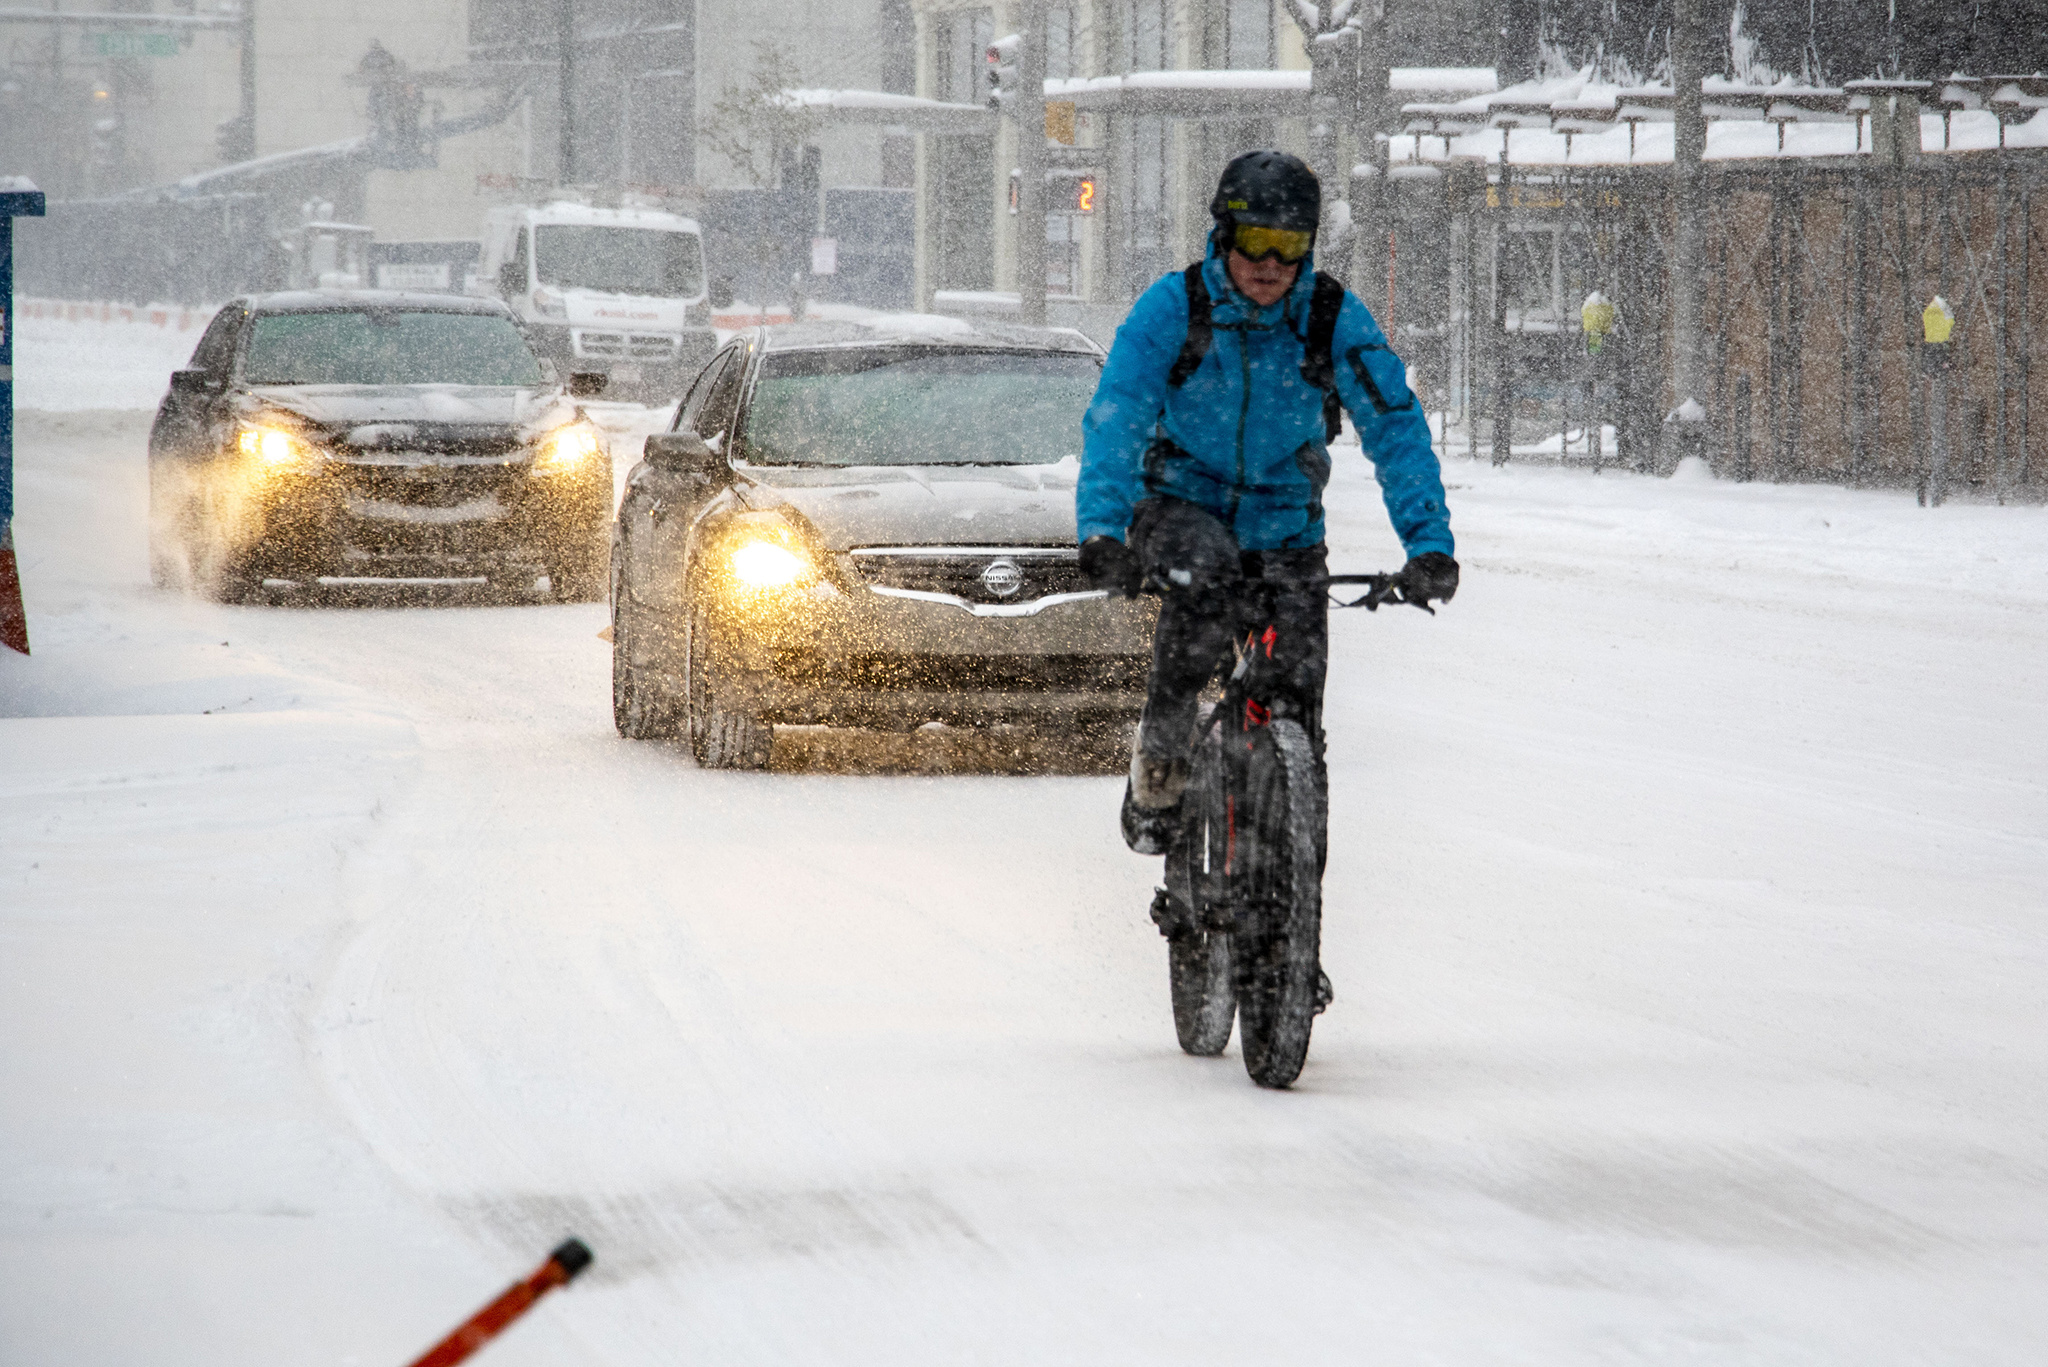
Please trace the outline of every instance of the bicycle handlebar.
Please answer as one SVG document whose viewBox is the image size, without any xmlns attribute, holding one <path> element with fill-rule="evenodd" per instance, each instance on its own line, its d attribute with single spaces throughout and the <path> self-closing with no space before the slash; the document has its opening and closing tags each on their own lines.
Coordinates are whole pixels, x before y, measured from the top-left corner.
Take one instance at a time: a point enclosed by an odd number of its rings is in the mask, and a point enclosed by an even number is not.
<svg viewBox="0 0 2048 1367">
<path fill-rule="evenodd" d="M 1426 598 L 1409 597 L 1398 573 L 1330 575 L 1324 582 L 1328 589 L 1341 585 L 1367 585 L 1367 592 L 1347 601 L 1331 590 L 1329 597 L 1331 605 L 1342 608 L 1363 607 L 1373 612 L 1383 603 L 1414 606 L 1431 615 L 1435 612 Z"/>
<path fill-rule="evenodd" d="M 1375 611 L 1383 604 L 1406 605 L 1416 607 L 1431 615 L 1436 615 L 1426 598 L 1409 597 L 1398 573 L 1382 573 L 1330 575 L 1321 580 L 1332 606 L 1340 608 L 1362 607 L 1369 611 Z M 1139 593 L 1145 596 L 1162 596 L 1176 587 L 1149 574 L 1144 577 Z M 1334 589 L 1344 585 L 1365 585 L 1367 591 L 1351 599 L 1340 598 Z"/>
</svg>

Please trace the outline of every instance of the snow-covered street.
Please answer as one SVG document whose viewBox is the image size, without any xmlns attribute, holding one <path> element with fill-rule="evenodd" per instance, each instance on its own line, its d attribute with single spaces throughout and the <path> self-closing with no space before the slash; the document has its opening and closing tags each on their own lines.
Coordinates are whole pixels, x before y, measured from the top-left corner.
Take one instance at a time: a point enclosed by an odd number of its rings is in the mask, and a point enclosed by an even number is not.
<svg viewBox="0 0 2048 1367">
<path fill-rule="evenodd" d="M 143 413 L 23 414 L 15 524 L 35 656 L 0 656 L 0 1363 L 403 1363 L 572 1232 L 598 1263 L 479 1358 L 488 1364 L 1445 1363 L 2039 1364 L 2048 1343 L 2048 909 L 2048 509 L 1913 505 L 1911 495 L 1447 462 L 1465 588 L 1442 613 L 1336 614 L 1329 706 L 1333 800 L 1324 957 L 1338 994 L 1295 1091 L 1254 1089 L 1236 1058 L 1194 1060 L 1175 1049 L 1162 943 L 1144 913 L 1158 869 L 1117 839 L 1118 762 L 1046 741 L 1036 776 L 945 738 L 785 737 L 771 774 L 698 771 L 682 747 L 622 742 L 610 727 L 605 607 L 462 602 L 222 607 L 147 587 Z M 1391 569 L 1400 553 L 1357 452 L 1341 451 L 1330 504 L 1334 569 Z"/>
</svg>

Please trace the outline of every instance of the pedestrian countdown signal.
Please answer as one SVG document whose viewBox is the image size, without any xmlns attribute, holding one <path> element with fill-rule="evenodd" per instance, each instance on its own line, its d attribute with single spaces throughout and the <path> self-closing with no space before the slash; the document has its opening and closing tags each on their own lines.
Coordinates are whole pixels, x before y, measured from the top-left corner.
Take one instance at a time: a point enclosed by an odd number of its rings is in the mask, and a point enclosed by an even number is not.
<svg viewBox="0 0 2048 1367">
<path fill-rule="evenodd" d="M 1072 175 L 1051 176 L 1048 181 L 1047 209 L 1051 212 L 1078 214 L 1091 214 L 1095 212 L 1098 198 L 1098 182 L 1093 174 Z"/>
</svg>

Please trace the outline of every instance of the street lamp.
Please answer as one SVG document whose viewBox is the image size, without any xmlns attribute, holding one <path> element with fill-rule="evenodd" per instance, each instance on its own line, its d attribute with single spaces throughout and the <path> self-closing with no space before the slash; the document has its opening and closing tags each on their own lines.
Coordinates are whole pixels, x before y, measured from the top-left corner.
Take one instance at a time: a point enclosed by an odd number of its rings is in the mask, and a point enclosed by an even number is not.
<svg viewBox="0 0 2048 1367">
<path fill-rule="evenodd" d="M 1922 312 L 1923 342 L 1920 352 L 1923 372 L 1929 382 L 1929 468 L 1918 497 L 1922 506 L 1938 505 L 1945 500 L 1948 458 L 1946 424 L 1948 378 L 1952 368 L 1952 337 L 1956 315 L 1942 296 L 1934 295 Z"/>
</svg>

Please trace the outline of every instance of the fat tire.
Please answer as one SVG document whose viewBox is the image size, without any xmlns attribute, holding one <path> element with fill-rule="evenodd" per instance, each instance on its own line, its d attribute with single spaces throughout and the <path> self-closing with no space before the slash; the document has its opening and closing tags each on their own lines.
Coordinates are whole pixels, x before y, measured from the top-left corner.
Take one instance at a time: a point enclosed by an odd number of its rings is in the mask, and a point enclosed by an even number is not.
<svg viewBox="0 0 2048 1367">
<path fill-rule="evenodd" d="M 693 755 L 701 768 L 759 770 L 768 768 L 772 747 L 772 727 L 750 711 L 730 707 L 730 690 L 710 651 L 704 647 L 710 632 L 701 611 L 693 611 L 689 625 L 686 670 L 689 738 Z"/>
<path fill-rule="evenodd" d="M 207 489 L 198 500 L 192 516 L 194 543 L 188 543 L 193 582 L 203 596 L 222 604 L 242 604 L 258 597 L 263 579 L 251 567 L 259 546 L 239 548 L 232 544 L 228 521 L 221 508 L 217 490 Z"/>
<path fill-rule="evenodd" d="M 250 569 L 247 555 L 231 552 L 210 568 L 205 580 L 206 595 L 217 602 L 225 604 L 245 604 L 260 600 L 263 581 Z"/>
<path fill-rule="evenodd" d="M 1239 903 L 1249 922 L 1235 940 L 1241 1048 L 1247 1073 L 1260 1087 L 1287 1088 L 1297 1079 L 1306 1060 L 1317 1001 L 1325 797 L 1320 768 L 1307 735 L 1298 722 L 1282 719 L 1254 731 L 1246 766 L 1239 836 Z"/>
<path fill-rule="evenodd" d="M 1167 891 L 1182 922 L 1168 934 L 1170 990 L 1179 1047 L 1192 1056 L 1213 1057 L 1223 1052 L 1231 1035 L 1236 1009 L 1231 935 L 1217 921 L 1228 891 L 1216 852 L 1222 823 L 1220 739 L 1213 728 L 1204 731 L 1195 749 L 1189 783 L 1182 798 L 1183 823 L 1167 856 Z"/>
</svg>

